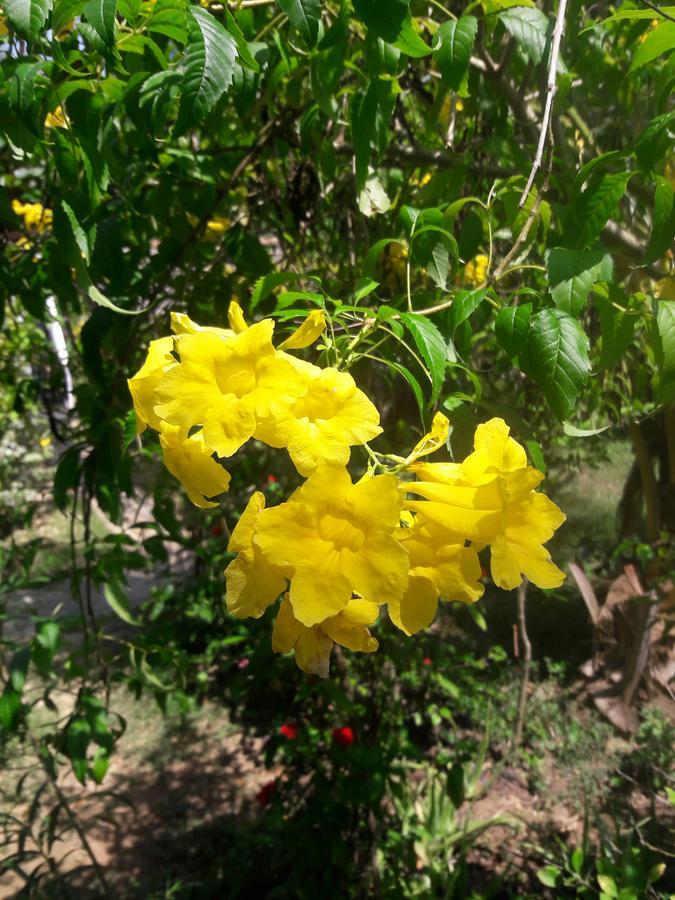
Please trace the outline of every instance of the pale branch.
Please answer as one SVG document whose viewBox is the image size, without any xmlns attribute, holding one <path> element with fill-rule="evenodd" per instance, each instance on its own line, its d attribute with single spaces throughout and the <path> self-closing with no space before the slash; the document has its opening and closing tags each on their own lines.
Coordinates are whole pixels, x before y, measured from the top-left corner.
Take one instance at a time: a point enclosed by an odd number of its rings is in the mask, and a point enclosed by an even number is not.
<svg viewBox="0 0 675 900">
<path fill-rule="evenodd" d="M 519 207 L 522 208 L 526 202 L 531 188 L 537 173 L 541 168 L 545 145 L 550 132 L 549 127 L 557 85 L 557 77 L 558 61 L 562 36 L 564 31 L 567 0 L 559 0 L 552 40 L 549 64 L 546 96 L 536 153 L 529 176 L 519 202 Z"/>
<path fill-rule="evenodd" d="M 645 6 L 652 10 L 665 19 L 671 22 L 675 23 L 675 18 L 668 13 L 657 5 L 653 3 L 648 0 L 642 0 Z"/>
</svg>

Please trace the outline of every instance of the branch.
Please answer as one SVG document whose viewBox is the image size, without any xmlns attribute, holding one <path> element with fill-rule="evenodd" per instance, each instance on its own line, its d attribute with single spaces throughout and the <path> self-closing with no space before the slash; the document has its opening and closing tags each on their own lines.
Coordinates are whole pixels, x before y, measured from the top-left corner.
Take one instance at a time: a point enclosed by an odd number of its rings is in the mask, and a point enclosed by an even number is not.
<svg viewBox="0 0 675 900">
<path fill-rule="evenodd" d="M 642 0 L 643 4 L 664 18 L 671 22 L 675 23 L 675 18 L 666 12 L 658 6 L 648 0 Z"/>
<path fill-rule="evenodd" d="M 559 51 L 565 23 L 565 14 L 568 0 L 559 0 L 559 4 L 554 27 L 549 64 L 546 98 L 535 158 L 525 187 L 519 202 L 519 209 L 524 206 L 537 173 L 541 167 L 545 145 L 549 131 L 549 126 L 557 84 L 557 74 Z"/>
</svg>

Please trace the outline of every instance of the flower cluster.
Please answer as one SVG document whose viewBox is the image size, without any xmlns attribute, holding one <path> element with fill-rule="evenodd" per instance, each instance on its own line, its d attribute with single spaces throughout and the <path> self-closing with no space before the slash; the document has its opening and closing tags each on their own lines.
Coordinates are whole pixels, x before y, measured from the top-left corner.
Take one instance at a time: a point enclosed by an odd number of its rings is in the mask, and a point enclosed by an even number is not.
<svg viewBox="0 0 675 900">
<path fill-rule="evenodd" d="M 462 462 L 429 462 L 423 459 L 447 444 L 449 422 L 438 413 L 430 430 L 406 458 L 390 457 L 395 464 L 379 461 L 356 483 L 347 470 L 351 447 L 367 443 L 381 432 L 377 410 L 346 373 L 309 364 L 287 352 L 311 345 L 326 327 L 322 313 L 311 313 L 294 334 L 276 349 L 272 342 L 274 323 L 268 319 L 248 327 L 236 302 L 229 312 L 230 329 L 201 328 L 185 316 L 172 314 L 173 336 L 152 341 L 145 364 L 129 382 L 140 430 L 148 426 L 158 430 L 167 468 L 181 481 L 193 503 L 203 507 L 215 505 L 212 498 L 229 487 L 229 475 L 220 463 L 253 438 L 287 451 L 304 481 L 286 501 L 266 509 L 264 494 L 254 492 L 231 535 L 228 550 L 236 556 L 225 571 L 227 608 L 236 618 L 261 617 L 281 596 L 271 640 L 275 652 L 292 653 L 303 671 L 326 677 L 334 644 L 360 652 L 374 652 L 379 645 L 370 630 L 385 607 L 392 623 L 409 636 L 432 624 L 440 600 L 473 603 L 483 595 L 481 552 L 489 552 L 492 578 L 498 586 L 513 590 L 525 576 L 542 588 L 558 587 L 564 578 L 543 545 L 566 518 L 546 496 L 536 491 L 544 475 L 528 464 L 525 451 L 510 435 L 507 423 L 497 417 L 477 427 L 473 452 Z"/>
<path fill-rule="evenodd" d="M 53 215 L 52 210 L 44 207 L 39 203 L 23 203 L 17 199 L 12 200 L 12 208 L 15 214 L 23 219 L 26 230 L 40 234 L 51 228 L 53 220 Z"/>
</svg>

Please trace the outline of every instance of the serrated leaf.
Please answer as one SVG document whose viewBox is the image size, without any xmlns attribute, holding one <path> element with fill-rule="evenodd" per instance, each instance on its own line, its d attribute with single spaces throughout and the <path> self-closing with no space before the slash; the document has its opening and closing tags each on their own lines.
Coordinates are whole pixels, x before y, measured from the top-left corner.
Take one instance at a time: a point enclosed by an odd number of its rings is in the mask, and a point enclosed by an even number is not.
<svg viewBox="0 0 675 900">
<path fill-rule="evenodd" d="M 562 248 L 552 248 L 547 261 L 547 268 L 550 291 L 556 306 L 576 318 L 582 310 L 592 286 L 599 281 L 611 281 L 613 273 L 613 264 L 611 256 L 600 250 L 579 251 Z"/>
<path fill-rule="evenodd" d="M 516 6 L 499 13 L 499 18 L 513 38 L 530 59 L 532 63 L 537 64 L 543 61 L 545 53 L 550 52 L 549 43 L 549 37 L 552 27 L 552 23 L 546 15 L 536 7 Z M 558 62 L 558 74 L 564 74 L 567 70 L 560 55 Z"/>
<path fill-rule="evenodd" d="M 459 91 L 465 81 L 468 71 L 472 47 L 476 36 L 478 23 L 476 18 L 472 16 L 463 16 L 459 19 L 454 19 L 442 24 L 437 33 L 435 42 L 434 59 L 441 74 L 442 80 L 446 87 L 454 91 Z"/>
<path fill-rule="evenodd" d="M 84 260 L 88 265 L 90 261 L 90 251 L 88 239 L 74 212 L 68 203 L 63 199 L 61 203 L 63 210 L 69 222 L 75 242 Z"/>
<path fill-rule="evenodd" d="M 40 34 L 52 9 L 52 0 L 3 0 L 3 11 L 15 31 L 21 36 L 31 41 L 35 40 Z"/>
<path fill-rule="evenodd" d="M 619 312 L 610 301 L 598 298 L 594 302 L 597 309 L 600 322 L 602 346 L 598 366 L 599 371 L 604 371 L 613 367 L 632 344 L 635 327 L 638 320 L 638 316 L 629 312 Z"/>
<path fill-rule="evenodd" d="M 675 207 L 673 187 L 667 179 L 661 176 L 655 176 L 655 190 L 654 209 L 651 233 L 645 253 L 644 264 L 649 264 L 655 261 L 665 254 L 668 249 L 672 246 L 675 235 Z"/>
<path fill-rule="evenodd" d="M 512 360 L 520 360 L 526 354 L 527 346 L 527 338 L 532 310 L 531 304 L 522 304 L 517 306 L 505 307 L 500 310 L 495 320 L 495 331 L 498 342 Z M 520 367 L 524 368 L 521 360 Z"/>
<path fill-rule="evenodd" d="M 113 48 L 115 41 L 115 20 L 117 8 L 117 0 L 90 0 L 84 8 L 83 13 L 86 20 L 96 33 L 106 48 Z"/>
<path fill-rule="evenodd" d="M 471 316 L 484 300 L 487 292 L 487 288 L 481 288 L 473 291 L 461 291 L 454 297 L 449 316 L 450 332 L 452 335 L 458 327 Z"/>
<path fill-rule="evenodd" d="M 252 54 L 245 36 L 233 14 L 226 8 L 225 12 L 226 26 L 228 31 L 232 36 L 236 42 L 239 58 L 244 65 L 254 72 L 260 72 L 260 65 Z"/>
<path fill-rule="evenodd" d="M 416 258 L 422 266 L 426 266 L 427 272 L 437 286 L 445 290 L 449 273 L 454 272 L 459 256 L 459 252 L 456 240 L 452 234 L 445 228 L 436 224 L 423 224 L 415 228 L 411 240 L 411 247 L 414 247 Z M 426 210 L 415 219 L 415 224 L 429 222 L 431 210 Z"/>
<path fill-rule="evenodd" d="M 44 75 L 45 62 L 34 62 L 32 63 L 20 63 L 14 71 L 9 82 L 8 98 L 11 107 L 20 115 L 28 126 L 31 118 L 34 113 L 34 108 L 38 99 L 36 91 L 36 83 L 41 75 Z"/>
<path fill-rule="evenodd" d="M 279 4 L 282 10 L 288 17 L 294 28 L 299 32 L 310 47 L 314 47 L 317 43 L 319 27 L 319 23 L 321 16 L 321 9 L 319 0 L 279 0 Z"/>
<path fill-rule="evenodd" d="M 573 216 L 578 230 L 577 247 L 583 250 L 596 241 L 607 222 L 615 213 L 624 194 L 632 173 L 623 172 L 612 174 L 595 174 L 590 180 L 588 185 L 575 201 L 573 209 Z"/>
<path fill-rule="evenodd" d="M 634 72 L 666 53 L 670 52 L 675 49 L 675 22 L 662 21 L 650 32 L 646 36 L 644 41 L 638 45 L 629 68 L 629 73 Z"/>
<path fill-rule="evenodd" d="M 447 343 L 435 324 L 425 316 L 413 313 L 401 313 L 400 318 L 405 327 L 409 330 L 422 357 L 428 368 L 432 384 L 431 406 L 436 403 L 445 379 L 445 371 Z"/>
<path fill-rule="evenodd" d="M 412 18 L 409 15 L 404 21 L 398 37 L 395 42 L 395 47 L 403 52 L 404 54 L 413 58 L 421 58 L 431 53 L 431 47 L 427 46 L 419 34 L 415 29 Z"/>
<path fill-rule="evenodd" d="M 528 372 L 543 392 L 551 408 L 561 421 L 567 419 L 588 377 L 590 370 L 588 337 L 575 319 L 559 309 L 542 309 L 531 318 L 527 341 Z"/>
<path fill-rule="evenodd" d="M 672 137 L 671 132 L 675 127 L 675 110 L 656 117 L 650 122 L 638 138 L 635 147 L 636 154 L 638 161 L 642 167 L 648 170 L 654 167 L 672 147 Z"/>
<path fill-rule="evenodd" d="M 69 27 L 74 18 L 82 13 L 86 4 L 86 0 L 55 0 L 51 23 L 54 35 L 58 35 L 67 27 Z"/>
<path fill-rule="evenodd" d="M 232 83 L 237 54 L 236 42 L 223 26 L 209 13 L 200 7 L 190 7 L 188 18 L 188 42 L 183 62 L 183 78 L 178 119 L 175 129 L 177 133 L 181 133 L 194 122 L 203 121 Z"/>
</svg>

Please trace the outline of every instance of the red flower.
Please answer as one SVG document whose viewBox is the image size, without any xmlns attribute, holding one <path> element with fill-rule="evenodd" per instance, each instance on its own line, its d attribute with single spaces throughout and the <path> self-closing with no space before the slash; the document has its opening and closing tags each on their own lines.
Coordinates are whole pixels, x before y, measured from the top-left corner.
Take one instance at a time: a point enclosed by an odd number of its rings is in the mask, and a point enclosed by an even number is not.
<svg viewBox="0 0 675 900">
<path fill-rule="evenodd" d="M 285 737 L 289 740 L 296 740 L 298 736 L 299 730 L 297 726 L 289 723 L 285 723 L 280 726 L 279 732 Z"/>
<path fill-rule="evenodd" d="M 264 784 L 255 796 L 256 801 L 260 806 L 265 807 L 269 805 L 273 796 L 277 789 L 277 781 L 274 779 Z"/>
<path fill-rule="evenodd" d="M 223 532 L 223 527 L 219 524 L 214 524 L 211 529 L 211 535 L 215 537 L 221 536 Z"/>
<path fill-rule="evenodd" d="M 422 661 L 424 666 L 430 666 L 432 665 L 432 661 L 430 657 L 426 656 L 425 656 Z"/>
<path fill-rule="evenodd" d="M 276 484 L 278 482 L 278 478 L 274 475 L 270 473 L 267 477 L 267 484 L 270 485 Z"/>
<path fill-rule="evenodd" d="M 347 747 L 353 744 L 355 740 L 355 736 L 351 727 L 347 726 L 342 726 L 344 727 L 335 728 L 332 733 L 332 738 L 333 742 L 343 747 Z"/>
</svg>

